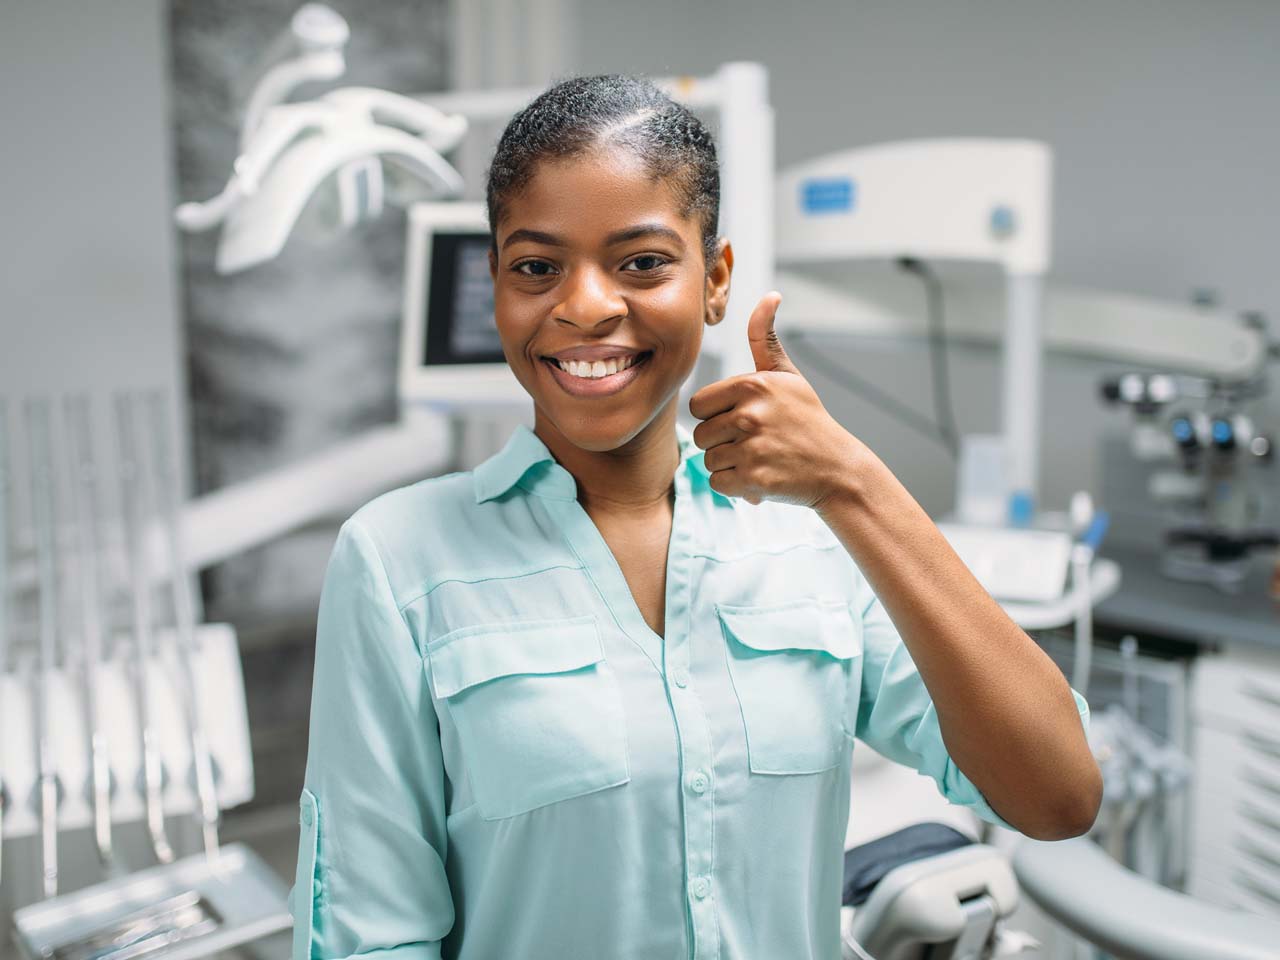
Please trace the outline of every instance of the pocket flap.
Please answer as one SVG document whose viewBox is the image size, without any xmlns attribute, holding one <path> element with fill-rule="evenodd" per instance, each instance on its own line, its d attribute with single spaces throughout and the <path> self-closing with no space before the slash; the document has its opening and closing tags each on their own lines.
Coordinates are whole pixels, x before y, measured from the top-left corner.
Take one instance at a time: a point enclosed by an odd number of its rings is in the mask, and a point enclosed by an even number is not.
<svg viewBox="0 0 1280 960">
<path fill-rule="evenodd" d="M 477 684 L 508 675 L 561 673 L 589 666 L 605 658 L 594 614 L 575 618 L 481 624 L 458 629 L 429 644 L 427 652 L 434 692 L 437 698 L 449 698 Z"/>
<path fill-rule="evenodd" d="M 748 606 L 717 604 L 717 611 L 726 633 L 745 646 L 757 651 L 772 652 L 795 649 L 820 651 L 838 659 L 849 659 L 862 653 L 862 622 L 852 614 L 846 602 L 802 598 L 773 604 Z"/>
</svg>

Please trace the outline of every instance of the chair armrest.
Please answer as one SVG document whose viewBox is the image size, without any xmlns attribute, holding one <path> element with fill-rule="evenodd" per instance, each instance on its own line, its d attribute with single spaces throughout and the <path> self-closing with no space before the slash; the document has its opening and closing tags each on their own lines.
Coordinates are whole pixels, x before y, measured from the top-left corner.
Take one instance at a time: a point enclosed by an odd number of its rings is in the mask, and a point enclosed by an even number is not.
<svg viewBox="0 0 1280 960">
<path fill-rule="evenodd" d="M 1087 941 L 1127 960 L 1266 960 L 1276 957 L 1280 938 L 1280 922 L 1199 900 L 1163 887 L 1123 867 L 1085 837 L 1056 842 L 1023 840 L 1013 854 L 1013 868 L 1023 892 L 1050 916 Z"/>
</svg>

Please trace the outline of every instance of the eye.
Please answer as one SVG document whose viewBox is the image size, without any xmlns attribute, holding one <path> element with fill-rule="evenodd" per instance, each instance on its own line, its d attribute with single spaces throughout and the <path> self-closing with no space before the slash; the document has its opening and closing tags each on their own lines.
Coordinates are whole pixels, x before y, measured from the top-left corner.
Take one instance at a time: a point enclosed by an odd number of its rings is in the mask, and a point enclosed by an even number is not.
<svg viewBox="0 0 1280 960">
<path fill-rule="evenodd" d="M 512 269 L 517 272 L 530 277 L 544 277 L 552 275 L 555 271 L 553 265 L 544 260 L 524 260 L 514 265 Z"/>
<path fill-rule="evenodd" d="M 650 272 L 658 269 L 671 262 L 666 258 L 655 254 L 643 254 L 630 259 L 624 266 L 624 271 L 633 272 Z"/>
</svg>

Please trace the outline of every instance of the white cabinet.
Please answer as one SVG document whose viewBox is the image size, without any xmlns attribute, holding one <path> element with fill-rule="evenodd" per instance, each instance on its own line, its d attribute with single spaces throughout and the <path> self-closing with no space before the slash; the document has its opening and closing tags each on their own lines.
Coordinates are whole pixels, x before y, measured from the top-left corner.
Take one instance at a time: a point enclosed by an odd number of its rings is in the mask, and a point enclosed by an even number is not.
<svg viewBox="0 0 1280 960">
<path fill-rule="evenodd" d="M 1280 918 L 1280 653 L 1230 647 L 1221 655 L 1203 654 L 1194 665 L 1192 704 L 1194 779 L 1192 789 L 1192 850 L 1188 892 L 1208 901 Z"/>
</svg>

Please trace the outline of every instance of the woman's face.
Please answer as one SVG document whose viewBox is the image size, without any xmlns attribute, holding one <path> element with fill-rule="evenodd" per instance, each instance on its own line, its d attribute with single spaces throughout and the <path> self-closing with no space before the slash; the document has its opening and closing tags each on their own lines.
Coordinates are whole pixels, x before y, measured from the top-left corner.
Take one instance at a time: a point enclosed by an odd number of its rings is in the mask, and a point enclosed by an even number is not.
<svg viewBox="0 0 1280 960">
<path fill-rule="evenodd" d="M 495 231 L 496 256 L 492 261 L 497 326 L 508 364 L 534 401 L 540 425 L 548 422 L 575 446 L 592 451 L 615 450 L 635 437 L 675 400 L 682 383 L 693 370 L 701 344 L 703 325 L 716 323 L 723 315 L 733 257 L 726 243 L 709 271 L 702 253 L 701 225 L 695 215 L 684 216 L 678 196 L 645 168 L 641 160 L 625 150 L 602 150 L 563 160 L 541 161 L 528 185 L 509 200 Z"/>
</svg>

